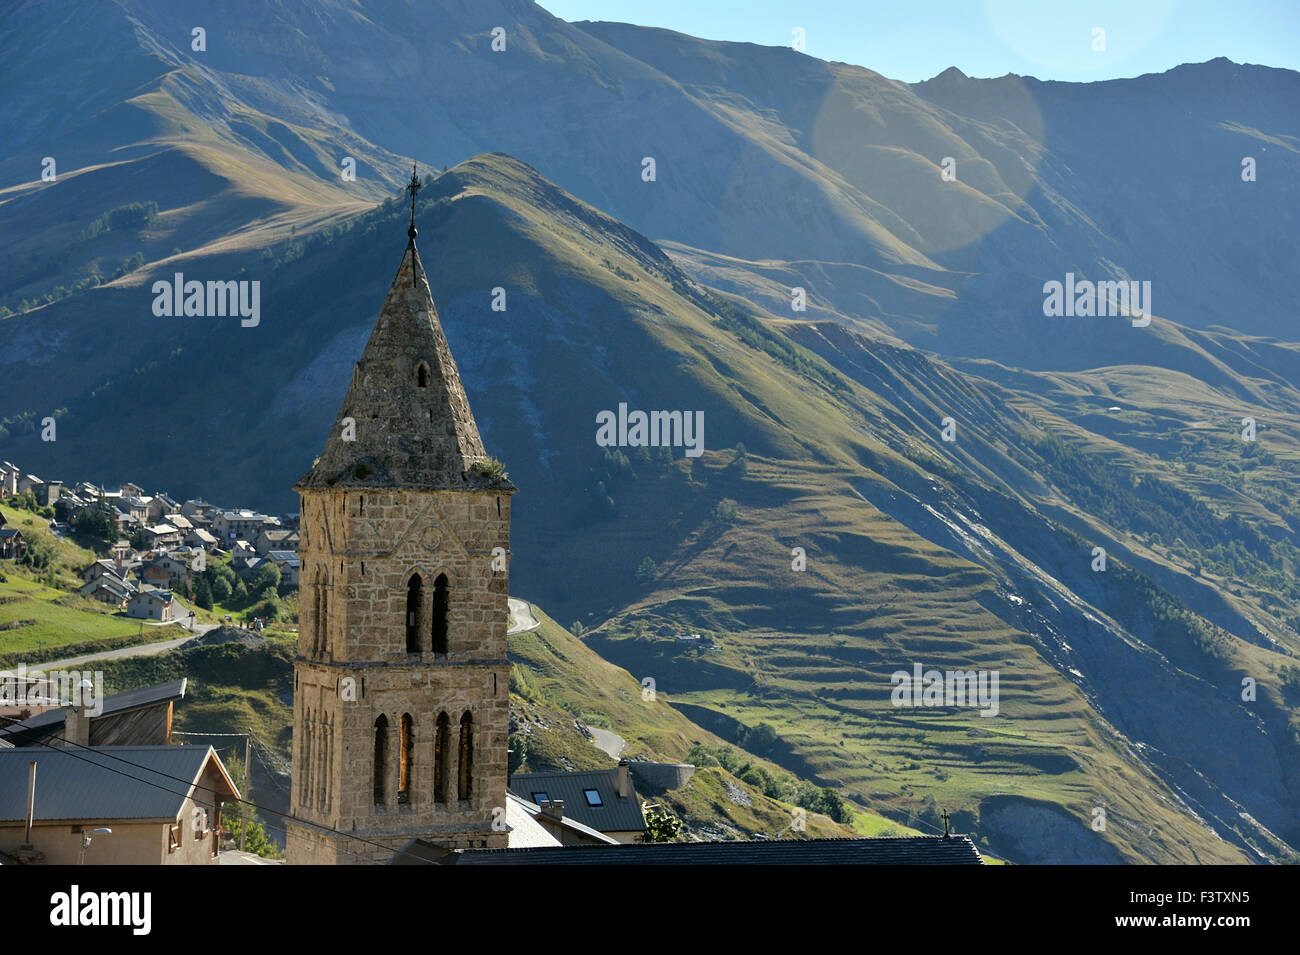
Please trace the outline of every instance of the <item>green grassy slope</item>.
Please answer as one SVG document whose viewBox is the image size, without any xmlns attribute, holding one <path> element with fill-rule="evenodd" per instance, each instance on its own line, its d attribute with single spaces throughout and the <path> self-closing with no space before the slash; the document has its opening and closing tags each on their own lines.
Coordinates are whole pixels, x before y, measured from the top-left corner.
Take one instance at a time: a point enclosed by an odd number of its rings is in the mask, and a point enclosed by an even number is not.
<svg viewBox="0 0 1300 955">
<path fill-rule="evenodd" d="M 40 570 L 11 561 L 0 562 L 0 666 L 13 667 L 23 662 L 27 665 L 136 644 L 171 640 L 182 634 L 178 626 L 149 627 L 113 608 L 75 593 L 82 582 L 76 574 L 96 559 L 95 553 L 69 540 L 57 538 L 48 531 L 49 521 L 27 511 L 5 507 L 6 526 L 20 530 L 31 546 L 47 556 L 48 564 Z"/>
<path fill-rule="evenodd" d="M 783 322 L 695 283 L 645 237 L 559 190 L 526 165 L 497 154 L 478 157 L 433 180 L 422 197 L 420 246 L 442 319 L 490 452 L 503 458 L 521 492 L 514 506 L 512 582 L 556 613 L 594 629 L 593 647 L 630 672 L 651 677 L 700 724 L 724 737 L 762 721 L 779 728 L 781 761 L 901 820 L 935 802 L 989 832 L 992 850 L 1013 860 L 1243 861 L 1253 845 L 1268 858 L 1287 858 L 1294 832 L 1295 742 L 1276 676 L 1296 645 L 1285 629 L 1260 644 L 1236 617 L 1172 583 L 1124 543 L 1149 495 L 1106 490 L 1112 512 L 1099 511 L 1064 418 L 1017 403 L 1007 389 L 904 348 L 829 326 Z M 173 323 L 168 343 L 213 362 L 239 361 L 249 387 L 216 403 L 198 382 L 176 386 L 191 419 L 159 424 L 158 441 L 173 433 L 244 451 L 207 460 L 201 486 L 184 460 L 160 460 L 166 486 L 241 499 L 291 485 L 317 453 L 400 251 L 406 210 L 398 199 L 333 231 L 292 244 L 267 263 L 266 322 L 256 330 Z M 707 450 L 701 458 L 595 446 L 595 414 L 625 401 L 633 408 L 703 410 Z M 890 673 L 914 665 L 1000 671 L 1003 704 L 992 720 L 965 710 L 899 710 L 890 705 Z M 59 446 L 112 467 L 126 460 L 93 424 L 103 401 L 130 401 L 148 378 L 120 374 L 65 403 L 79 443 Z M 710 632 L 722 649 L 694 655 L 637 635 L 637 626 Z M 1224 514 L 1200 514 L 1171 498 L 1163 509 L 1206 536 L 1243 534 Z M 1088 572 L 1088 544 L 1103 529 L 1116 552 L 1107 578 Z M 1258 674 L 1260 701 L 1248 708 L 1230 691 L 1244 666 Z M 940 441 L 939 420 L 954 416 L 958 442 Z M 1088 823 L 1102 806 L 1113 825 L 1095 834 Z M 505 312 L 490 309 L 495 287 L 507 291 Z M 794 547 L 805 549 L 807 570 L 791 569 Z M 637 569 L 648 556 L 658 573 L 638 581 Z M 742 442 L 748 451 L 745 473 L 732 461 Z M 107 309 L 127 307 L 128 299 L 99 298 Z M 287 492 L 265 506 L 292 506 Z"/>
</svg>

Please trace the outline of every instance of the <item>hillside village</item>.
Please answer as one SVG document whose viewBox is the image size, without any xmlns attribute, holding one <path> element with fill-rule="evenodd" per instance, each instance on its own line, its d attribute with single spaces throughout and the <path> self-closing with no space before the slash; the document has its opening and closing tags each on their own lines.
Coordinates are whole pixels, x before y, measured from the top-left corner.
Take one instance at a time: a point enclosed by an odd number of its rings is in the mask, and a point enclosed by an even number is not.
<svg viewBox="0 0 1300 955">
<path fill-rule="evenodd" d="M 299 573 L 297 515 L 270 516 L 244 508 L 221 507 L 196 498 L 180 503 L 162 490 L 150 494 L 130 481 L 111 487 L 84 481 L 73 484 L 43 479 L 8 461 L 0 462 L 0 501 L 48 518 L 52 535 L 63 539 L 79 532 L 105 545 L 106 556 L 78 570 L 84 583 L 78 593 L 126 612 L 129 617 L 161 622 L 193 620 L 195 614 L 183 603 L 196 601 L 207 610 L 212 608 L 211 595 L 198 577 L 209 559 L 229 558 L 228 565 L 240 581 L 252 586 L 270 565 L 276 567 L 276 586 L 297 588 Z M 29 545 L 21 530 L 8 527 L 0 512 L 0 559 L 22 560 Z"/>
</svg>

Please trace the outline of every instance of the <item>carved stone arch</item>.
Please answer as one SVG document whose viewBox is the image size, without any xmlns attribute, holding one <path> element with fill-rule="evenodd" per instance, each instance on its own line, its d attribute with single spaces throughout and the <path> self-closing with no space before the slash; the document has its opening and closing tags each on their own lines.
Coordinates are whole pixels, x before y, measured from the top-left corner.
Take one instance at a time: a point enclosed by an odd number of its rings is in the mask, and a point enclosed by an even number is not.
<svg viewBox="0 0 1300 955">
<path fill-rule="evenodd" d="M 428 632 L 429 597 L 427 572 L 422 567 L 416 567 L 409 570 L 403 580 L 403 589 L 406 595 L 403 620 L 404 646 L 407 653 L 420 653 L 427 649 L 424 634 Z"/>
<path fill-rule="evenodd" d="M 429 609 L 426 631 L 430 636 L 430 651 L 436 654 L 446 654 L 456 645 L 454 624 L 459 601 L 458 577 L 453 568 L 446 565 L 438 565 L 431 570 L 429 590 L 426 599 Z"/>
<path fill-rule="evenodd" d="M 415 720 L 409 712 L 404 712 L 399 721 L 398 762 L 398 771 L 397 792 L 399 805 L 413 804 L 415 800 L 413 795 L 415 791 L 414 776 L 416 770 L 415 749 Z"/>
<path fill-rule="evenodd" d="M 458 768 L 457 793 L 459 801 L 471 801 L 473 797 L 474 765 L 474 728 L 472 713 L 467 708 L 461 716 L 457 764 Z"/>
<path fill-rule="evenodd" d="M 373 800 L 376 807 L 386 807 L 387 799 L 388 754 L 390 749 L 389 740 L 389 722 L 387 716 L 381 712 L 374 721 L 374 741 L 372 767 L 372 779 Z"/>
<path fill-rule="evenodd" d="M 433 743 L 434 793 L 435 803 L 445 804 L 448 800 L 448 792 L 450 775 L 449 768 L 451 745 L 450 719 L 445 711 L 441 711 L 436 719 Z"/>
<path fill-rule="evenodd" d="M 313 638 L 312 649 L 314 655 L 323 656 L 328 648 L 327 632 L 329 615 L 329 601 L 330 579 L 328 563 L 321 563 L 316 566 L 311 591 L 313 620 L 312 629 Z"/>
</svg>

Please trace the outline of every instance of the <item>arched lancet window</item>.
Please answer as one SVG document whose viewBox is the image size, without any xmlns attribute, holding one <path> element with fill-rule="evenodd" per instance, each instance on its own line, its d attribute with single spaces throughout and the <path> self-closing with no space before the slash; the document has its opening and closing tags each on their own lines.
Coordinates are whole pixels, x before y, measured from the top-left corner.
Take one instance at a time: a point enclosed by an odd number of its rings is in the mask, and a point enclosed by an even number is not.
<svg viewBox="0 0 1300 955">
<path fill-rule="evenodd" d="M 410 800 L 411 781 L 414 771 L 414 731 L 412 718 L 409 713 L 402 716 L 400 726 L 398 797 L 399 804 L 407 804 Z"/>
<path fill-rule="evenodd" d="M 408 588 L 406 606 L 406 635 L 405 640 L 407 653 L 420 653 L 419 622 L 422 600 L 422 579 L 418 573 L 412 575 L 408 583 Z"/>
<path fill-rule="evenodd" d="M 416 379 L 417 387 L 422 388 L 428 387 L 430 378 L 430 374 L 428 366 L 423 361 L 417 366 L 416 373 Z"/>
<path fill-rule="evenodd" d="M 447 803 L 447 769 L 446 764 L 450 744 L 449 735 L 449 718 L 444 711 L 437 717 L 434 744 L 434 785 L 435 801 L 439 803 Z"/>
<path fill-rule="evenodd" d="M 381 714 L 375 721 L 373 780 L 374 801 L 376 805 L 384 805 L 386 801 L 385 794 L 385 781 L 387 762 L 388 740 L 388 722 L 386 716 Z"/>
<path fill-rule="evenodd" d="M 301 776 L 301 789 L 304 803 L 309 806 L 313 805 L 312 792 L 312 761 L 314 745 L 313 740 L 313 720 L 311 708 L 306 708 L 304 712 L 302 750 L 303 762 Z"/>
<path fill-rule="evenodd" d="M 467 710 L 461 719 L 460 730 L 458 770 L 458 799 L 464 801 L 470 800 L 472 795 L 473 762 L 473 735 L 472 716 Z"/>
<path fill-rule="evenodd" d="M 326 648 L 327 642 L 326 635 L 328 608 L 328 580 L 326 572 L 318 568 L 316 575 L 315 600 L 314 643 L 313 649 L 316 654 L 323 654 Z"/>
<path fill-rule="evenodd" d="M 448 653 L 448 629 L 447 618 L 449 602 L 448 591 L 448 582 L 445 574 L 440 574 L 435 581 L 432 614 L 432 649 L 434 653 Z"/>
</svg>

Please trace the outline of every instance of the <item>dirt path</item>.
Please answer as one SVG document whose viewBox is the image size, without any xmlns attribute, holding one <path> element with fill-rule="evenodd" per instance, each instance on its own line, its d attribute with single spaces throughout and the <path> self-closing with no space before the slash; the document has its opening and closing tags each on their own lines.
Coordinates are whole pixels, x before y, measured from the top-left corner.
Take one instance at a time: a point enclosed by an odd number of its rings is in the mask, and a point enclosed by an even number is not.
<svg viewBox="0 0 1300 955">
<path fill-rule="evenodd" d="M 530 604 L 523 600 L 512 597 L 508 598 L 510 615 L 510 623 L 508 634 L 531 631 L 539 627 L 540 623 L 534 615 Z"/>
<path fill-rule="evenodd" d="M 212 629 L 216 629 L 216 624 L 196 624 L 193 633 L 177 639 L 127 647 L 59 660 L 42 663 L 38 665 L 41 670 L 68 669 L 79 668 L 85 663 L 100 660 L 118 659 L 136 656 L 155 655 L 177 649 Z"/>
<path fill-rule="evenodd" d="M 626 742 L 624 738 L 610 731 L 594 727 L 587 727 L 594 737 L 593 744 L 614 758 L 618 759 L 626 748 Z"/>
</svg>

